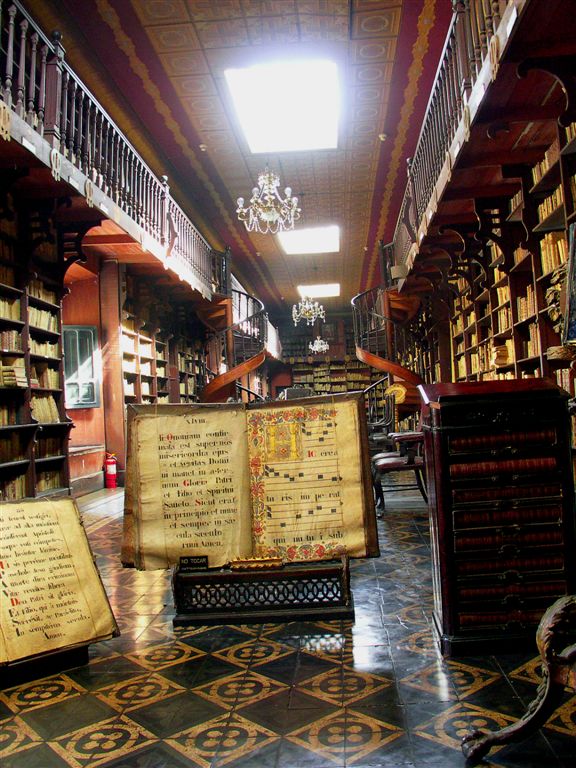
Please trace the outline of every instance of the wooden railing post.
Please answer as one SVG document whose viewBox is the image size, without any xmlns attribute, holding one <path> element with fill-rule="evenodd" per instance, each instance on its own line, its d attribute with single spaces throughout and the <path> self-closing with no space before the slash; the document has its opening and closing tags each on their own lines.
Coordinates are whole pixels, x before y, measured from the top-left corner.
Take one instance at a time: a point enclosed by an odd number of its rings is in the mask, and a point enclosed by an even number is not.
<svg viewBox="0 0 576 768">
<path fill-rule="evenodd" d="M 469 35 L 467 33 L 466 23 L 469 19 L 466 10 L 467 0 L 453 0 L 453 11 L 455 15 L 454 26 L 455 35 L 456 57 L 458 84 L 459 90 L 465 104 L 470 94 L 472 85 L 470 71 Z"/>
<path fill-rule="evenodd" d="M 170 196 L 168 180 L 168 176 L 162 176 L 162 187 L 159 214 L 159 221 L 157 224 L 160 230 L 160 241 L 163 246 L 167 245 L 169 229 L 168 219 L 169 211 L 169 200 Z"/>
<path fill-rule="evenodd" d="M 404 213 L 404 223 L 412 240 L 412 243 L 415 243 L 417 238 L 417 230 L 419 225 L 418 208 L 416 198 L 416 190 L 412 171 L 413 167 L 412 158 L 407 158 L 408 195 L 406 209 Z"/>
<path fill-rule="evenodd" d="M 26 108 L 26 120 L 32 127 L 37 119 L 36 110 L 36 96 L 35 92 L 36 86 L 36 67 L 37 49 L 39 37 L 35 31 L 30 37 L 31 49 L 29 75 L 28 96 Z"/>
<path fill-rule="evenodd" d="M 41 61 L 40 70 L 39 96 L 38 100 L 37 119 L 37 129 L 40 134 L 44 136 L 44 119 L 45 109 L 46 87 L 46 70 L 48 50 L 48 45 L 42 45 L 40 52 Z"/>
<path fill-rule="evenodd" d="M 44 135 L 54 148 L 60 149 L 62 82 L 63 67 L 65 50 L 61 44 L 61 33 L 56 30 L 53 34 L 54 53 L 47 62 L 46 69 L 46 93 L 44 123 Z"/>
<path fill-rule="evenodd" d="M 25 91 L 26 55 L 26 40 L 29 23 L 27 19 L 23 19 L 20 23 L 20 55 L 18 65 L 18 75 L 16 93 L 15 113 L 19 116 L 23 118 L 25 114 Z"/>
<path fill-rule="evenodd" d="M 8 39 L 6 57 L 6 64 L 4 76 L 3 98 L 7 105 L 11 107 L 12 101 L 12 88 L 13 76 L 14 54 L 14 35 L 16 7 L 13 5 L 8 8 Z"/>
</svg>

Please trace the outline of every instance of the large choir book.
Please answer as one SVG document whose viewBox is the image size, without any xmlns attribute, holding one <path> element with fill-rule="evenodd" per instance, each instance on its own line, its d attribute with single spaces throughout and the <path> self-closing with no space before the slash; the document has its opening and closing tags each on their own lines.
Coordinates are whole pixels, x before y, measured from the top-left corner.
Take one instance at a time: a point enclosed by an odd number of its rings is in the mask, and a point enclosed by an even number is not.
<svg viewBox="0 0 576 768">
<path fill-rule="evenodd" d="M 32 500 L 0 503 L 0 666 L 23 661 L 47 654 L 77 648 L 118 635 L 118 629 L 92 555 L 76 504 L 71 498 Z"/>
<path fill-rule="evenodd" d="M 364 398 L 356 393 L 279 402 L 249 404 L 233 403 L 210 405 L 132 405 L 128 407 L 128 445 L 122 562 L 140 569 L 164 568 L 177 564 L 183 556 L 207 556 L 209 567 L 221 567 L 238 558 L 279 558 L 287 562 L 317 561 L 337 558 L 346 553 L 353 558 L 378 555 L 377 533 L 368 456 Z"/>
</svg>

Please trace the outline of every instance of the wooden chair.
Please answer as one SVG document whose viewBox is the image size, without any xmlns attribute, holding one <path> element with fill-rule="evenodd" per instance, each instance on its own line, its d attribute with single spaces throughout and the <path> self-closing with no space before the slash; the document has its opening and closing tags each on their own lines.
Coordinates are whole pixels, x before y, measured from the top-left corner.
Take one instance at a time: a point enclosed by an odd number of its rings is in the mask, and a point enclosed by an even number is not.
<svg viewBox="0 0 576 768">
<path fill-rule="evenodd" d="M 423 434 L 420 430 L 411 432 L 389 433 L 389 438 L 398 445 L 398 451 L 376 453 L 372 458 L 372 473 L 377 507 L 385 509 L 383 478 L 387 475 L 400 472 L 414 472 L 414 483 L 396 483 L 389 486 L 391 490 L 402 491 L 418 489 L 423 498 L 427 503 L 427 496 L 424 477 L 425 465 L 423 451 Z"/>
<path fill-rule="evenodd" d="M 538 688 L 536 697 L 519 720 L 513 724 L 493 732 L 476 731 L 462 740 L 462 750 L 468 766 L 474 766 L 480 763 L 493 746 L 522 741 L 544 725 L 563 700 L 565 689 L 576 692 L 576 600 L 576 595 L 568 595 L 557 600 L 543 615 L 536 634 L 536 642 L 542 662 L 542 680 Z"/>
</svg>

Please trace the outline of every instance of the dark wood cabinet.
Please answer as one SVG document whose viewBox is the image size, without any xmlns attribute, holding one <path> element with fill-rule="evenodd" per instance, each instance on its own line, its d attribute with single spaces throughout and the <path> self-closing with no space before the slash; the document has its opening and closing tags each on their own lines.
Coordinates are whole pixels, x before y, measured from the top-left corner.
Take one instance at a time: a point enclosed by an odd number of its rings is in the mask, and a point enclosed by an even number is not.
<svg viewBox="0 0 576 768">
<path fill-rule="evenodd" d="M 557 598 L 575 589 L 576 581 L 574 494 L 572 467 L 570 424 L 565 391 L 545 380 L 511 380 L 498 382 L 426 385 L 420 387 L 424 404 L 422 418 L 425 444 L 431 535 L 434 600 L 434 623 L 443 655 L 457 655 L 516 650 L 522 646 L 533 647 L 535 630 L 545 609 Z"/>
</svg>

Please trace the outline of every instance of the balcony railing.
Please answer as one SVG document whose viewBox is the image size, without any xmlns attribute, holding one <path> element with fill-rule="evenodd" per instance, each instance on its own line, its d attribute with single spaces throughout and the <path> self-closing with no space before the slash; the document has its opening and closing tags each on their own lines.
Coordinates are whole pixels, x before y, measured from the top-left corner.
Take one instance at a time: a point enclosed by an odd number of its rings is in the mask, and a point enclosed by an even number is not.
<svg viewBox="0 0 576 768">
<path fill-rule="evenodd" d="M 59 35 L 55 33 L 52 40 L 48 39 L 18 2 L 7 3 L 0 2 L 0 133 L 8 140 L 14 115 L 22 120 L 49 145 L 46 157 L 51 166 L 53 175 L 58 178 L 63 158 L 85 177 L 83 192 L 90 202 L 96 189 L 110 200 L 153 240 L 166 260 L 166 266 L 172 266 L 179 276 L 210 297 L 211 291 L 212 268 L 210 247 L 177 203 L 171 198 L 166 177 L 158 178 L 146 164 L 110 117 L 65 62 L 65 51 Z"/>
<path fill-rule="evenodd" d="M 416 243 L 419 227 L 433 198 L 435 188 L 460 123 L 470 114 L 466 112 L 469 97 L 486 59 L 490 56 L 491 42 L 498 29 L 506 10 L 514 5 L 506 0 L 453 0 L 454 13 L 414 155 L 408 165 L 408 181 L 394 237 L 394 263 L 398 265 L 405 263 L 412 247 Z"/>
<path fill-rule="evenodd" d="M 423 379 L 424 375 L 424 345 L 422 337 L 418 330 L 417 320 L 401 322 L 393 317 L 388 307 L 386 289 L 378 287 L 357 295 L 352 300 L 355 344 L 358 349 L 363 350 L 384 361 L 389 361 L 393 364 L 409 371 Z M 401 379 L 402 375 L 400 370 L 392 372 Z"/>
</svg>

